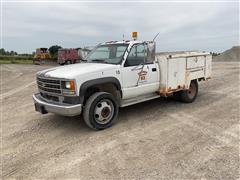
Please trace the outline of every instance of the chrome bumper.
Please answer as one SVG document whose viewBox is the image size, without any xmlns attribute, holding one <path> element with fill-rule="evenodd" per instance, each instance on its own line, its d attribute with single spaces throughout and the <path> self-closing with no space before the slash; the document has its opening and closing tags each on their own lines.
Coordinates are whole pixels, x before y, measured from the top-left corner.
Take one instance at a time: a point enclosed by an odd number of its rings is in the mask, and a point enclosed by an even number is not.
<svg viewBox="0 0 240 180">
<path fill-rule="evenodd" d="M 43 100 L 40 95 L 41 94 L 37 93 L 32 96 L 35 106 L 36 111 L 41 112 L 39 113 L 45 114 L 49 112 L 65 116 L 73 116 L 80 115 L 82 110 L 82 104 L 73 105 L 65 104 L 50 103 Z"/>
</svg>

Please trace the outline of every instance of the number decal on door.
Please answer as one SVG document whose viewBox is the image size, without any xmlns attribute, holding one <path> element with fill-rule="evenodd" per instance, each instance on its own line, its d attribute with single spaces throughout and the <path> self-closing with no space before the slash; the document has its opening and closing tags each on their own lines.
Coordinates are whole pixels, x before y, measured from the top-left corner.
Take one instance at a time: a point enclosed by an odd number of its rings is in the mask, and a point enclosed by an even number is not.
<svg viewBox="0 0 240 180">
<path fill-rule="evenodd" d="M 147 71 L 142 71 L 138 73 L 139 77 L 139 80 L 142 81 L 146 81 L 146 79 Z"/>
</svg>

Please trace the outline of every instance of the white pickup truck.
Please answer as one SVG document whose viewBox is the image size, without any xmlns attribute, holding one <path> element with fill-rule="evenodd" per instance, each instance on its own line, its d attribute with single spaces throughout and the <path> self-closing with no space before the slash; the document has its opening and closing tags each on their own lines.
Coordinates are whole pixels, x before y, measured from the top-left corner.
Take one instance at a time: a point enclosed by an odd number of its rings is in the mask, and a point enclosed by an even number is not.
<svg viewBox="0 0 240 180">
<path fill-rule="evenodd" d="M 171 53 L 155 54 L 155 41 L 141 41 L 133 40 L 131 41 L 113 41 L 100 44 L 89 54 L 84 62 L 77 64 L 60 67 L 56 67 L 38 72 L 37 75 L 37 84 L 39 93 L 33 95 L 34 102 L 36 111 L 40 112 L 43 114 L 50 112 L 66 116 L 73 116 L 80 115 L 83 111 L 83 118 L 85 122 L 90 128 L 98 130 L 104 129 L 110 127 L 116 120 L 118 116 L 119 108 L 156 98 L 163 97 L 174 96 L 179 100 L 186 103 L 190 103 L 194 101 L 198 93 L 198 82 L 208 80 L 211 76 L 211 71 L 212 57 L 209 53 L 201 52 L 193 52 Z"/>
</svg>

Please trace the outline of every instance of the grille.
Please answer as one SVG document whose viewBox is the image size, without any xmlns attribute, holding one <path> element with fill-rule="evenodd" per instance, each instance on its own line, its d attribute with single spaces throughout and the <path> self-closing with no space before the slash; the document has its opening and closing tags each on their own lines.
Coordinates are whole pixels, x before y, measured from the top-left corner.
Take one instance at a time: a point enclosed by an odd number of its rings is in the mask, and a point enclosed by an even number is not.
<svg viewBox="0 0 240 180">
<path fill-rule="evenodd" d="M 50 94 L 60 94 L 62 93 L 61 86 L 61 81 L 56 79 L 41 77 L 37 77 L 37 84 L 40 92 L 42 92 Z"/>
</svg>

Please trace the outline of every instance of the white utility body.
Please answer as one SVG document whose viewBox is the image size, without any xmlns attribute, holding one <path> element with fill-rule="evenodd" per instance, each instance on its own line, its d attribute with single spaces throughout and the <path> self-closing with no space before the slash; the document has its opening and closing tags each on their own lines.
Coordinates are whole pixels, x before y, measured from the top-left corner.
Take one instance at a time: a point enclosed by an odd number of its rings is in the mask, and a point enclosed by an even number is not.
<svg viewBox="0 0 240 180">
<path fill-rule="evenodd" d="M 186 52 L 184 53 L 175 53 L 174 55 L 168 54 L 170 55 L 159 55 L 156 57 L 159 65 L 160 73 L 160 94 L 165 95 L 169 93 L 173 92 L 177 90 L 188 89 L 191 81 L 195 79 L 202 80 L 206 80 L 210 78 L 211 76 L 211 70 L 212 56 L 208 53 L 202 52 L 204 53 L 194 52 Z"/>
<path fill-rule="evenodd" d="M 118 108 L 134 104 L 155 98 L 173 96 L 177 99 L 187 103 L 193 102 L 197 96 L 198 90 L 198 82 L 208 80 L 211 76 L 211 67 L 212 57 L 209 53 L 203 52 L 185 52 L 165 53 L 155 54 L 155 41 L 134 41 L 113 41 L 101 44 L 97 46 L 92 51 L 84 62 L 78 64 L 63 66 L 45 70 L 37 73 L 37 81 L 39 92 L 33 96 L 36 110 L 44 114 L 50 112 L 67 116 L 74 116 L 83 113 L 84 120 L 89 127 L 95 129 L 104 129 L 110 127 L 118 117 Z"/>
</svg>

